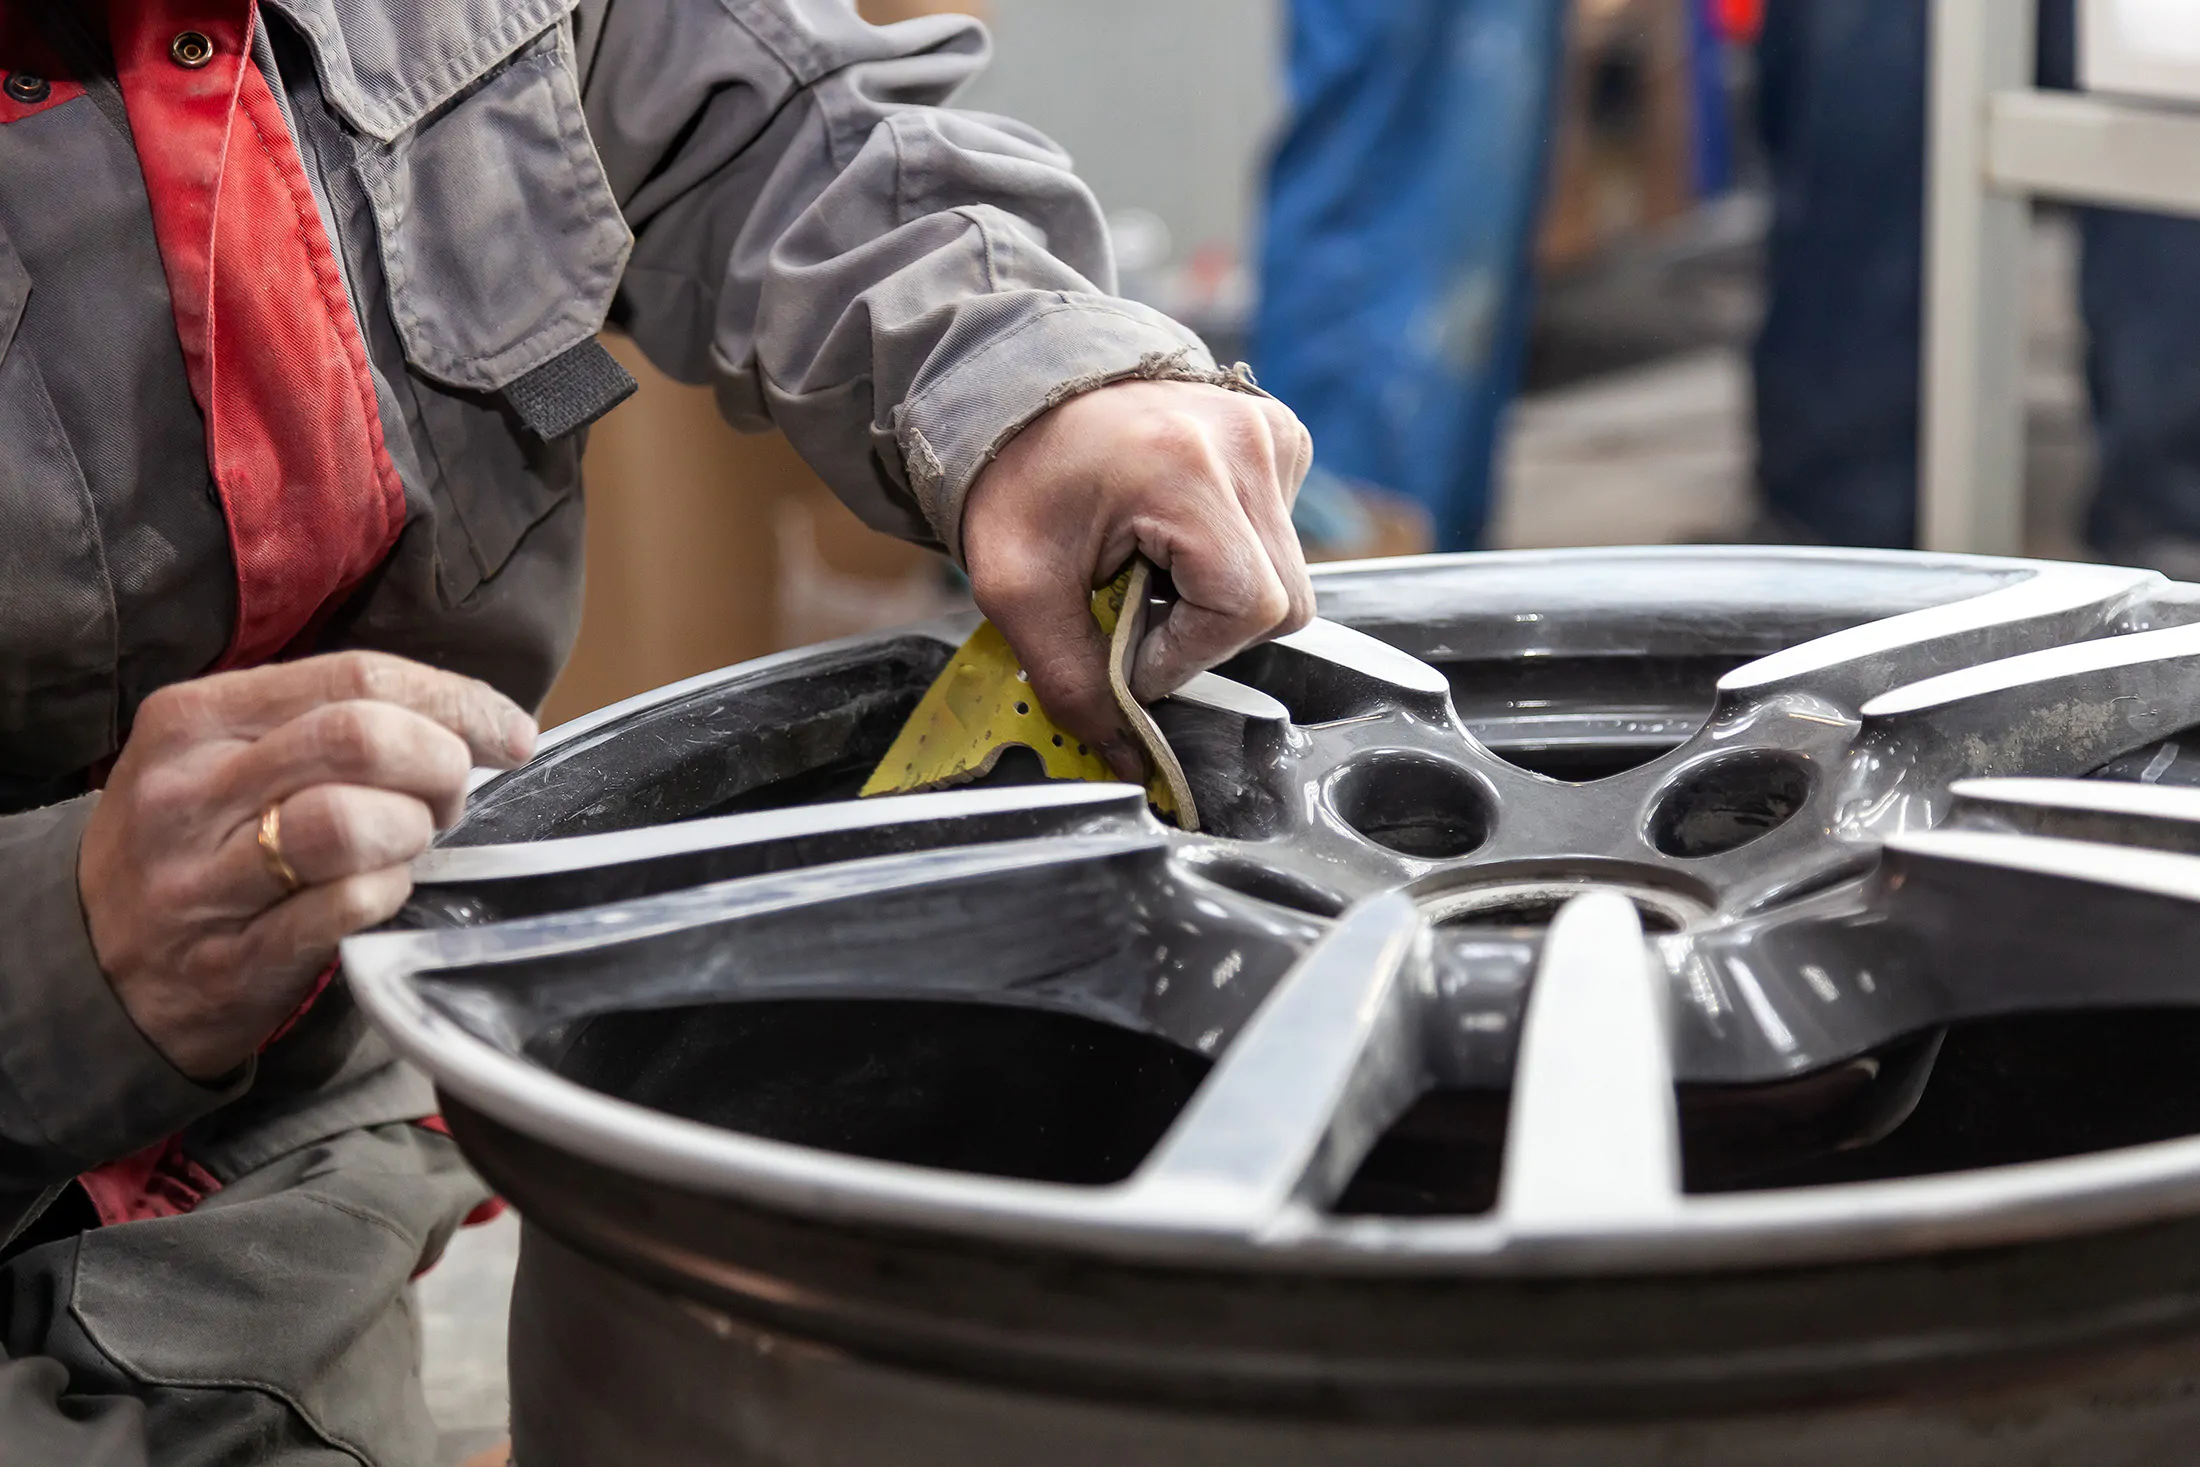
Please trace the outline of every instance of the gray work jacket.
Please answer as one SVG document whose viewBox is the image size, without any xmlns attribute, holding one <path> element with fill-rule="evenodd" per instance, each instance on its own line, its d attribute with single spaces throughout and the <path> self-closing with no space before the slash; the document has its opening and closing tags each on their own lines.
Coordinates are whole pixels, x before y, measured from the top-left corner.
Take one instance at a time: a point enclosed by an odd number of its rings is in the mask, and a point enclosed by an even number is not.
<svg viewBox="0 0 2200 1467">
<path fill-rule="evenodd" d="M 1211 372 L 1197 339 L 1164 316 L 1117 298 L 1100 210 L 1055 146 L 1020 124 L 939 105 L 983 64 L 987 39 L 975 21 L 945 16 L 874 29 L 833 0 L 264 0 L 254 52 L 289 120 L 368 346 L 384 433 L 407 496 L 407 525 L 384 567 L 326 629 L 324 645 L 375 647 L 486 678 L 529 706 L 545 693 L 576 631 L 581 544 L 578 433 L 541 437 L 514 411 L 513 384 L 588 342 L 608 320 L 676 379 L 711 383 L 736 426 L 778 429 L 871 525 L 955 551 L 963 492 L 1005 437 L 1064 395 L 1122 376 Z M 234 610 L 233 569 L 121 96 L 90 37 L 82 58 L 89 94 L 0 126 L 0 633 L 0 807 L 27 811 L 0 819 L 0 1240 L 55 1181 L 176 1132 L 242 1092 L 189 1083 L 134 1030 L 95 965 L 74 891 L 77 849 L 86 770 L 114 752 L 147 693 L 206 670 L 226 645 Z M 348 1118 L 367 1125 L 428 1105 L 417 1087 L 399 1087 Z"/>
</svg>

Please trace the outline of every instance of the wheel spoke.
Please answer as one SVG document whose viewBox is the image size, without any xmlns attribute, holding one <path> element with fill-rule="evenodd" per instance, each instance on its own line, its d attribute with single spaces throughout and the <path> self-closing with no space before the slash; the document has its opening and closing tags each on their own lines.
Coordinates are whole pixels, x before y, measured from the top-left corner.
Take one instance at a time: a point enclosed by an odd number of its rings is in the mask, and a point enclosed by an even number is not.
<svg viewBox="0 0 2200 1467">
<path fill-rule="evenodd" d="M 1316 619 L 1306 627 L 1242 654 L 1225 671 L 1268 690 L 1288 707 L 1299 724 L 1317 724 L 1403 709 L 1426 721 L 1449 724 L 1452 718 L 1449 682 L 1437 668 L 1384 642 L 1329 620 Z"/>
<path fill-rule="evenodd" d="M 1718 684 L 1723 698 L 1760 698 L 1782 691 L 1807 691 L 1851 712 L 1879 693 L 1944 672 L 2107 633 L 2138 592 L 2163 580 L 2157 573 L 2110 567 L 2071 565 L 2038 572 L 2017 583 L 1954 603 L 1908 612 L 1832 633 L 1756 660 L 1728 673 Z"/>
<path fill-rule="evenodd" d="M 2045 836 L 2110 843 L 2200 855 L 2200 789 L 2104 780 L 2006 778 L 1958 781 L 1950 790 L 1955 802 L 1948 823 L 1953 828 L 1998 829 Z"/>
<path fill-rule="evenodd" d="M 486 1037 L 515 1048 L 546 1027 L 591 1014 L 762 997 L 893 997 L 1003 994 L 1144 1027 L 1148 972 L 1142 926 L 1150 916 L 1139 894 L 1156 887 L 1166 867 L 1167 838 L 1152 830 L 1066 836 L 850 861 L 658 895 L 618 905 L 469 928 L 369 935 L 346 942 L 343 962 L 355 982 L 375 983 L 399 972 L 412 974 L 419 989 Z"/>
<path fill-rule="evenodd" d="M 1203 672 L 1195 675 L 1168 696 L 1168 700 L 1235 718 L 1246 724 L 1286 725 L 1290 720 L 1290 712 L 1280 701 L 1256 687 L 1212 673 Z"/>
<path fill-rule="evenodd" d="M 1498 1205 L 1499 1220 L 1515 1234 L 1567 1234 L 1642 1221 L 1671 1213 L 1680 1203 L 1680 1150 L 1669 1050 L 1669 980 L 1651 959 L 1633 905 L 1615 893 L 1593 892 L 1569 901 L 1550 927 L 1522 1027 Z"/>
<path fill-rule="evenodd" d="M 2200 973 L 2193 956 L 2200 948 L 2200 857 L 2076 840 L 1988 831 L 1946 829 L 1901 835 L 1888 842 L 1880 881 L 1887 926 L 1911 949 L 1910 971 L 1901 980 L 1937 997 L 1942 1021 L 2035 1009 L 2200 1004 Z M 2104 934 L 2112 934 L 2112 954 L 2104 958 Z"/>
<path fill-rule="evenodd" d="M 1151 707 L 1152 717 L 1186 772 L 1204 832 L 1225 837 L 1255 838 L 1274 829 L 1296 783 L 1289 769 L 1290 715 L 1286 707 L 1261 689 L 1215 674 L 1203 672 Z"/>
<path fill-rule="evenodd" d="M 1956 778 L 1987 775 L 2076 775 L 2200 721 L 2200 626 L 2188 626 L 2098 639 L 2026 654 L 1925 679 L 1877 696 L 1865 705 L 1860 751 L 1878 760 L 1914 763 L 1916 780 L 1943 789 Z"/>
<path fill-rule="evenodd" d="M 1388 895 L 1357 907 L 1278 984 L 1122 1195 L 1126 1211 L 1185 1226 L 1260 1232 L 1295 1202 L 1318 1207 L 1333 1201 L 1370 1145 L 1425 1084 L 1416 1035 L 1413 973 L 1422 961 L 1424 928 L 1410 900 Z"/>
<path fill-rule="evenodd" d="M 431 850 L 413 863 L 415 895 L 406 912 L 422 925 L 470 925 L 595 906 L 723 880 L 889 854 L 1099 831 L 1122 832 L 1151 827 L 1142 792 L 1127 785 L 1057 784 L 938 792 L 742 814 L 629 830 L 510 845 L 445 847 Z"/>
<path fill-rule="evenodd" d="M 1774 914 L 1700 933 L 1676 948 L 1673 1064 L 1678 1080 L 1695 1083 L 1754 1084 L 1784 1080 L 1862 1055 L 1904 1036 L 1943 1023 L 1949 1018 L 1942 990 L 1918 976 L 1914 945 L 1896 940 L 1884 923 L 1862 918 L 1854 889 L 1827 912 Z"/>
</svg>

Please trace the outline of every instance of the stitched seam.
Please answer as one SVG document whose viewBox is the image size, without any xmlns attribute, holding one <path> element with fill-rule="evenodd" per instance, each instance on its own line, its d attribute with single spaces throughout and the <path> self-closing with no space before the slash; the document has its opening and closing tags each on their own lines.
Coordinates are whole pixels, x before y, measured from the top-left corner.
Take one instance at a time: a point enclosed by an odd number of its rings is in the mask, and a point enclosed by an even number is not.
<svg viewBox="0 0 2200 1467">
<path fill-rule="evenodd" d="M 886 130 L 893 150 L 892 217 L 897 229 L 910 222 L 906 183 L 906 150 L 901 130 L 899 114 L 890 114 L 886 120 Z"/>
<path fill-rule="evenodd" d="M 831 71 L 802 84 L 796 95 L 806 95 L 813 99 L 822 123 L 828 165 L 836 177 L 850 166 L 870 134 L 870 128 L 861 126 L 853 116 L 853 103 L 820 84 L 828 77 L 839 73 Z M 886 120 L 890 123 L 897 113 L 888 113 Z"/>
<path fill-rule="evenodd" d="M 1006 247 L 1006 241 L 999 238 L 1004 232 L 994 228 L 980 210 L 965 205 L 954 211 L 973 225 L 981 241 L 988 293 L 1000 293 L 1001 281 L 1005 273 L 998 250 Z"/>
<path fill-rule="evenodd" d="M 346 76 L 331 87 L 331 78 L 317 57 L 325 92 L 344 110 L 353 113 L 385 144 L 421 121 L 428 113 L 486 73 L 483 57 L 494 59 L 511 54 L 518 42 L 546 32 L 574 8 L 575 0 L 537 0 L 537 4 L 519 12 L 510 22 L 393 94 L 388 103 L 372 101 L 351 65 L 349 48 L 338 28 L 323 25 L 319 14 L 298 6 L 284 6 L 287 15 L 333 53 L 343 54 Z"/>
<path fill-rule="evenodd" d="M 353 399 L 362 412 L 373 456 L 375 477 L 383 493 L 384 529 L 388 532 L 403 520 L 403 495 L 381 431 L 380 415 L 365 371 L 364 346 L 351 315 L 351 303 L 340 278 L 332 273 L 328 249 L 316 250 L 306 219 L 319 219 L 309 192 L 301 199 L 302 178 L 292 177 L 249 104 L 240 108 L 265 158 L 282 182 L 293 211 L 293 226 L 350 369 Z"/>
<path fill-rule="evenodd" d="M 214 304 L 214 258 L 218 251 L 221 197 L 226 178 L 226 163 L 242 90 L 244 66 L 254 65 L 249 54 L 242 58 L 229 89 L 208 205 L 208 246 L 203 277 L 200 282 L 198 354 L 204 363 L 205 401 L 201 404 L 206 426 L 207 452 L 210 465 L 219 454 L 220 424 L 212 406 L 218 397 L 213 346 L 216 327 Z M 193 352 L 188 341 L 183 345 L 187 363 Z M 223 495 L 225 516 L 228 503 Z M 241 606 L 242 584 L 239 588 Z"/>
<path fill-rule="evenodd" d="M 374 1226 L 390 1235 L 407 1248 L 417 1252 L 418 1244 L 402 1230 L 378 1214 L 342 1199 L 325 1194 L 305 1193 L 306 1198 Z"/>
</svg>

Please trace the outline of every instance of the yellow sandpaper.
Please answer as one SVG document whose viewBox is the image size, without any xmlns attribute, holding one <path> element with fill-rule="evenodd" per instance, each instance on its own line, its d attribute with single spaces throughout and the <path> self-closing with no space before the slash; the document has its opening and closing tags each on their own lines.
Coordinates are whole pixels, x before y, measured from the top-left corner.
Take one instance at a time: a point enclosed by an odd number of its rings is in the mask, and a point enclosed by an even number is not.
<svg viewBox="0 0 2200 1467">
<path fill-rule="evenodd" d="M 1103 757 L 1056 726 L 1040 706 L 1025 671 L 1001 632 L 985 621 L 957 651 L 919 703 L 860 793 L 867 796 L 934 790 L 968 783 L 992 771 L 1005 749 L 1021 746 L 1037 754 L 1049 779 L 1111 781 L 1119 777 Z M 1158 729 L 1134 701 L 1133 732 L 1146 744 L 1156 772 L 1146 790 L 1154 809 L 1188 829 L 1197 829 L 1180 768 L 1163 743 L 1153 758 Z M 1142 596 L 1151 569 L 1140 559 L 1091 598 L 1094 618 L 1111 641 L 1111 684 L 1120 702 L 1127 700 L 1126 669 L 1112 664 L 1126 662 L 1133 638 L 1115 635 L 1134 579 Z"/>
</svg>

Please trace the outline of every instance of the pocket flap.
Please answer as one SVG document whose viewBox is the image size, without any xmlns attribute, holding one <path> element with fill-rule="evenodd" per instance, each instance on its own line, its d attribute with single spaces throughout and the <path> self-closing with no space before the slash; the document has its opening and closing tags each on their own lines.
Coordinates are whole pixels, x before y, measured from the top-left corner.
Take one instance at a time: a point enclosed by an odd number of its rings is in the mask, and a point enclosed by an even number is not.
<svg viewBox="0 0 2200 1467">
<path fill-rule="evenodd" d="M 356 162 L 375 214 L 393 317 L 410 365 L 428 377 L 465 390 L 497 391 L 589 339 L 602 326 L 623 272 L 632 239 L 587 131 L 568 31 L 555 25 L 532 39 L 472 89 L 388 146 L 362 148 Z"/>
<path fill-rule="evenodd" d="M 306 35 L 315 52 L 322 90 L 329 104 L 353 129 L 386 145 L 475 83 L 527 41 L 566 17 L 578 0 L 319 0 L 268 0 Z"/>
</svg>

